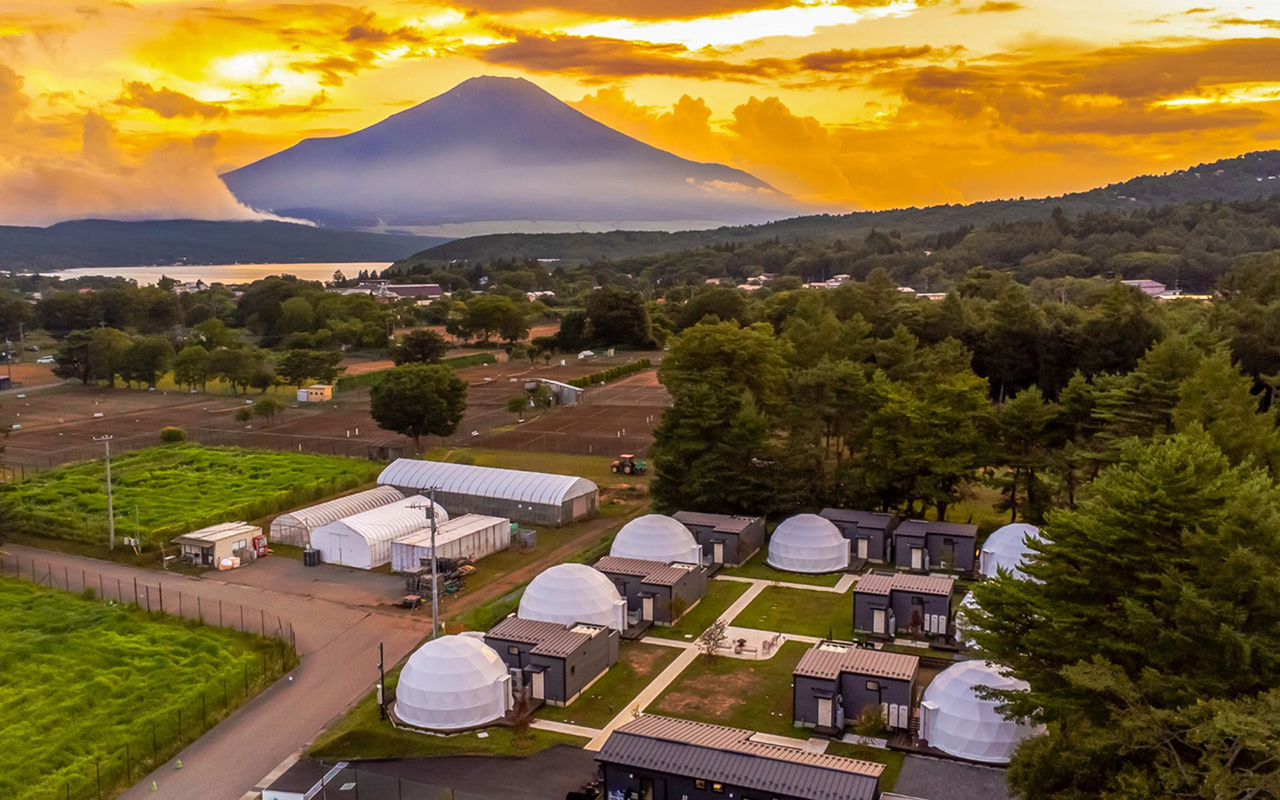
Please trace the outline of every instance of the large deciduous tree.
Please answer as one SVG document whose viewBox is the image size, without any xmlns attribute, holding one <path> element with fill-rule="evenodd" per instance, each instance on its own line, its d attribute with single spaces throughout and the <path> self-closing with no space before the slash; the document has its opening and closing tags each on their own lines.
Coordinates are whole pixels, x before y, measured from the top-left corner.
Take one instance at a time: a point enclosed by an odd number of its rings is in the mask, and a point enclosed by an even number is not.
<svg viewBox="0 0 1280 800">
<path fill-rule="evenodd" d="M 444 337 L 435 331 L 426 328 L 409 331 L 394 348 L 392 354 L 394 362 L 397 366 L 408 363 L 438 363 L 448 351 L 449 346 Z"/>
<path fill-rule="evenodd" d="M 440 365 L 409 364 L 393 368 L 371 391 L 371 414 L 380 427 L 411 437 L 418 447 L 422 436 L 433 435 L 443 437 L 453 434 L 461 421 L 466 409 L 467 385 L 450 368 Z"/>
</svg>

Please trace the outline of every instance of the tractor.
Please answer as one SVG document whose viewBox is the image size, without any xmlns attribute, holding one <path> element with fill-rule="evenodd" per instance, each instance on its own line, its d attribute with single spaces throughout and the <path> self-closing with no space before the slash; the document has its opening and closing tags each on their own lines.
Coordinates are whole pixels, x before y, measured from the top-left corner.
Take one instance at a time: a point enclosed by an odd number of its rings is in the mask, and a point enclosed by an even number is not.
<svg viewBox="0 0 1280 800">
<path fill-rule="evenodd" d="M 617 459 L 612 462 L 611 469 L 612 473 L 620 473 L 628 475 L 635 474 L 644 474 L 647 470 L 647 463 L 641 460 L 637 460 L 635 456 L 631 454 L 622 454 Z"/>
</svg>

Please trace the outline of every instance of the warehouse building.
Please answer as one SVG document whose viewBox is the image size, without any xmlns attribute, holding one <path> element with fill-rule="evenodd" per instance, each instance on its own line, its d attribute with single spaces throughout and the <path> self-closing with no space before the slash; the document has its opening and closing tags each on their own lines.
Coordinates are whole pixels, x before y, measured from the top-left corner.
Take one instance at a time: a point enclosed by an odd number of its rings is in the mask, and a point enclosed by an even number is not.
<svg viewBox="0 0 1280 800">
<path fill-rule="evenodd" d="M 987 689 L 1010 691 L 1025 691 L 1030 688 L 1026 682 L 1001 674 L 999 667 L 988 662 L 967 661 L 952 665 L 937 676 L 924 691 L 920 707 L 919 738 L 927 745 L 957 758 L 987 764 L 1007 764 L 1017 746 L 1025 739 L 1043 732 L 1043 728 L 1005 718 L 998 709 L 1002 701 L 998 698 L 985 698 L 978 693 Z"/>
<path fill-rule="evenodd" d="M 431 508 L 430 500 L 418 494 L 368 511 L 343 518 L 319 527 L 311 533 L 312 548 L 319 551 L 322 562 L 364 569 L 372 569 L 390 562 L 392 541 L 430 527 L 426 515 Z M 448 515 L 442 506 L 436 505 L 434 512 L 437 526 L 448 521 Z"/>
<path fill-rule="evenodd" d="M 605 556 L 595 564 L 594 568 L 611 580 L 621 596 L 626 599 L 628 620 L 646 621 L 665 626 L 673 624 L 706 595 L 708 578 L 707 569 L 699 564 L 658 561 Z"/>
<path fill-rule="evenodd" d="M 626 603 L 610 580 L 600 572 L 584 564 L 569 563 L 554 566 L 542 572 L 529 583 L 521 597 L 517 614 L 521 619 L 538 620 L 568 625 L 583 623 L 610 627 L 620 632 L 626 630 Z"/>
<path fill-rule="evenodd" d="M 852 558 L 880 563 L 891 560 L 892 534 L 899 524 L 899 518 L 891 514 L 841 509 L 827 508 L 821 512 L 820 516 L 832 522 L 850 544 Z"/>
<path fill-rule="evenodd" d="M 892 534 L 894 560 L 899 567 L 926 572 L 936 569 L 972 572 L 975 565 L 975 546 L 977 530 L 976 525 L 922 520 L 907 520 L 898 525 Z"/>
<path fill-rule="evenodd" d="M 879 715 L 891 729 L 909 729 L 919 667 L 919 657 L 860 647 L 853 643 L 824 641 L 809 648 L 793 672 L 793 718 L 796 725 L 815 729 L 819 733 L 840 736 L 847 722 L 855 722 L 868 712 Z"/>
<path fill-rule="evenodd" d="M 403 499 L 404 495 L 392 487 L 381 486 L 276 516 L 270 527 L 270 537 L 273 542 L 309 548 L 311 533 L 318 527 L 352 515 L 377 508 Z"/>
<path fill-rule="evenodd" d="M 801 748 L 756 741 L 753 731 L 644 714 L 612 732 L 597 755 L 602 771 L 605 797 L 644 800 L 716 800 L 756 798 L 775 800 L 874 800 L 880 797 L 879 779 L 885 765 L 811 752 Z"/>
<path fill-rule="evenodd" d="M 261 540 L 262 528 L 240 521 L 218 524 L 185 534 L 172 540 L 180 548 L 182 560 L 187 563 L 203 566 L 217 566 L 225 560 L 240 558 L 247 559 L 255 557 L 258 549 L 255 545 L 255 540 Z"/>
<path fill-rule="evenodd" d="M 511 522 L 505 518 L 468 514 L 437 525 L 435 537 L 437 557 L 456 559 L 468 558 L 474 561 L 510 547 L 511 537 Z M 432 533 L 428 526 L 394 540 L 391 544 L 391 558 L 392 570 L 396 572 L 412 572 L 429 563 L 432 555 Z"/>
<path fill-rule="evenodd" d="M 477 636 L 448 635 L 427 642 L 411 655 L 401 673 L 395 689 L 396 698 L 392 708 L 393 720 L 407 726 L 434 731 L 455 731 L 483 726 L 504 718 L 514 706 L 510 675 L 502 659 Z"/>
<path fill-rule="evenodd" d="M 991 533 L 982 546 L 979 556 L 979 570 L 984 577 L 993 578 L 1002 570 L 1009 572 L 1014 578 L 1023 579 L 1027 577 L 1021 568 L 1037 554 L 1031 548 L 1031 543 L 1044 541 L 1038 527 L 1024 523 L 1014 523 L 1002 527 Z"/>
<path fill-rule="evenodd" d="M 619 660 L 619 633 L 611 627 L 581 623 L 564 624 L 525 619 L 511 614 L 486 634 L 483 641 L 503 660 L 514 679 L 520 681 L 516 691 L 528 691 L 530 698 L 562 707 L 572 702 Z"/>
<path fill-rule="evenodd" d="M 940 635 L 948 635 L 951 631 L 951 613 L 950 606 L 954 580 L 951 576 L 874 572 L 860 577 L 854 588 L 854 631 L 889 638 L 902 633 Z"/>
<path fill-rule="evenodd" d="M 664 562 L 679 562 L 693 564 L 702 564 L 702 550 L 689 529 L 671 517 L 658 514 L 646 514 L 629 521 L 619 530 L 611 546 L 610 555 L 626 559 L 641 559 Z"/>
<path fill-rule="evenodd" d="M 693 535 L 712 565 L 737 566 L 743 564 L 763 546 L 765 538 L 765 526 L 763 518 L 681 511 L 673 515 L 673 519 L 685 526 Z"/>
<path fill-rule="evenodd" d="M 819 574 L 843 571 L 848 568 L 850 547 L 848 543 L 832 523 L 815 514 L 799 514 L 783 521 L 775 530 L 769 542 L 767 563 L 776 569 L 800 573 Z"/>
<path fill-rule="evenodd" d="M 579 477 L 413 459 L 397 459 L 384 469 L 377 480 L 380 485 L 393 486 L 407 494 L 428 494 L 434 487 L 438 502 L 457 513 L 471 513 L 504 517 L 520 523 L 560 526 L 594 514 L 599 508 L 599 490 L 593 482 Z"/>
</svg>

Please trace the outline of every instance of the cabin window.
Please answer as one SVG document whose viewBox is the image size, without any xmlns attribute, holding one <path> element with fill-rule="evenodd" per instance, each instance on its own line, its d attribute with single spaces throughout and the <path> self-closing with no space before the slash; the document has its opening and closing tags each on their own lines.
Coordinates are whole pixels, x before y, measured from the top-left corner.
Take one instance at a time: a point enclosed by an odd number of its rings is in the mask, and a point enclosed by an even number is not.
<svg viewBox="0 0 1280 800">
<path fill-rule="evenodd" d="M 711 785 L 712 791 L 716 793 L 723 793 L 724 789 L 723 784 L 714 781 Z"/>
<path fill-rule="evenodd" d="M 701 790 L 705 790 L 707 787 L 707 781 L 703 779 L 695 779 L 695 788 Z"/>
<path fill-rule="evenodd" d="M 880 686 L 878 682 L 879 681 L 867 680 L 865 684 L 866 691 L 880 691 Z"/>
<path fill-rule="evenodd" d="M 519 647 L 515 645 L 509 645 L 508 650 L 509 655 L 519 655 L 520 653 Z"/>
</svg>

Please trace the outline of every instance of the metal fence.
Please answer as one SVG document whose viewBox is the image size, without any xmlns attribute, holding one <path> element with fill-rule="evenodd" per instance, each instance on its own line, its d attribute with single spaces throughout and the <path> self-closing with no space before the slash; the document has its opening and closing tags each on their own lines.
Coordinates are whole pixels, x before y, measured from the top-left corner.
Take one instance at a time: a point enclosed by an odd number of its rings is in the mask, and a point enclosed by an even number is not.
<svg viewBox="0 0 1280 800">
<path fill-rule="evenodd" d="M 0 574 L 54 589 L 77 592 L 87 598 L 134 607 L 149 614 L 178 616 L 269 638 L 276 643 L 252 658 L 242 658 L 216 674 L 209 674 L 202 685 L 185 689 L 185 696 L 159 709 L 141 709 L 130 730 L 113 735 L 113 749 L 88 763 L 69 767 L 47 782 L 47 800 L 101 800 L 115 796 L 121 788 L 129 786 L 171 758 L 237 708 L 298 664 L 292 624 L 276 615 L 240 604 L 210 601 L 177 588 L 171 582 L 167 592 L 162 580 L 125 580 L 88 569 L 54 566 L 51 562 L 0 554 Z"/>
<path fill-rule="evenodd" d="M 376 767 L 357 764 L 347 764 L 341 767 L 342 761 L 333 765 L 339 768 L 328 775 L 319 792 L 314 795 L 314 800 L 491 800 L 492 795 L 462 791 L 378 772 Z"/>
</svg>

